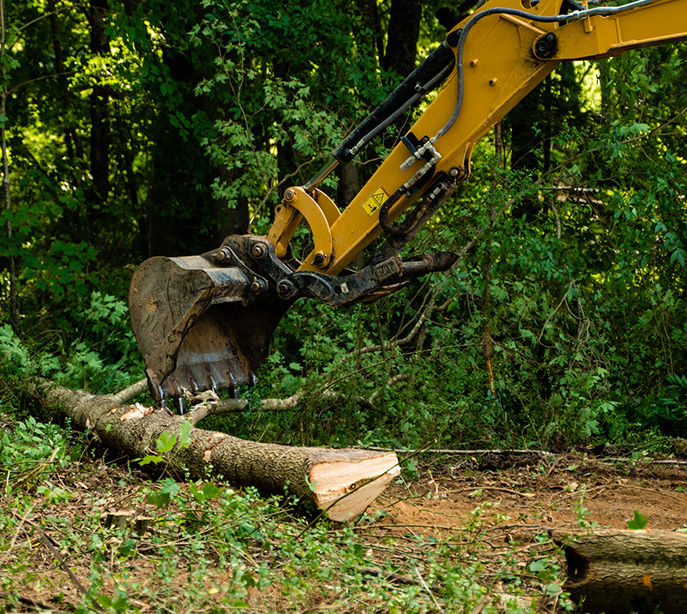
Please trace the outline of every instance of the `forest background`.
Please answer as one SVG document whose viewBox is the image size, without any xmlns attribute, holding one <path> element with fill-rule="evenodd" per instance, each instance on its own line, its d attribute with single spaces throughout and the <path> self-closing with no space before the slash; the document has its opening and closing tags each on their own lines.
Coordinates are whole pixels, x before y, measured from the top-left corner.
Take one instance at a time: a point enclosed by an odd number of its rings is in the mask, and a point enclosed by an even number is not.
<svg viewBox="0 0 687 614">
<path fill-rule="evenodd" d="M 252 401 L 303 393 L 297 408 L 277 415 L 254 411 L 214 420 L 212 427 L 246 437 L 293 444 L 561 448 L 610 442 L 666 449 L 687 430 L 687 364 L 685 158 L 685 44 L 628 53 L 611 61 L 564 63 L 475 149 L 472 176 L 407 250 L 409 254 L 433 249 L 458 251 L 474 238 L 474 244 L 448 274 L 435 275 L 375 304 L 338 311 L 313 302 L 299 301 L 282 322 L 256 388 L 243 392 Z M 341 138 L 395 87 L 472 7 L 439 0 L 315 0 L 297 3 L 257 0 L 151 1 L 92 0 L 86 4 L 57 0 L 24 0 L 3 4 L 0 89 L 4 190 L 0 244 L 0 409 L 4 412 L 26 411 L 21 383 L 38 376 L 97 393 L 112 393 L 142 378 L 145 371 L 128 323 L 126 296 L 133 269 L 148 256 L 200 254 L 217 246 L 228 233 L 264 233 L 285 187 L 303 183 L 320 168 Z M 327 181 L 325 188 L 343 207 L 404 128 L 400 125 Z"/>
</svg>

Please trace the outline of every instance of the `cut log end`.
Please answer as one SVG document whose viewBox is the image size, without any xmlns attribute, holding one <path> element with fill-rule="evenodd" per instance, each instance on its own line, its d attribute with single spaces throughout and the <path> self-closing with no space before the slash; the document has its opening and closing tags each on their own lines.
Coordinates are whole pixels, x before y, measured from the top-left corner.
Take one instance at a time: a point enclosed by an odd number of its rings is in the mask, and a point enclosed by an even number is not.
<svg viewBox="0 0 687 614">
<path fill-rule="evenodd" d="M 330 519 L 341 522 L 352 518 L 363 512 L 387 487 L 401 472 L 396 453 L 390 452 L 366 459 L 355 461 L 343 461 L 330 460 L 315 464 L 311 467 L 309 477 L 315 504 L 326 513 Z"/>
</svg>

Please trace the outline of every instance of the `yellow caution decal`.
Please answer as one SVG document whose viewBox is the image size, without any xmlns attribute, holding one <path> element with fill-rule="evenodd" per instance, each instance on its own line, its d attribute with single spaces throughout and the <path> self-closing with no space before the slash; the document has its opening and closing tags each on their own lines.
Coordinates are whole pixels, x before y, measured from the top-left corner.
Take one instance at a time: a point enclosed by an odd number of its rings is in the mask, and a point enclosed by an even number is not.
<svg viewBox="0 0 687 614">
<path fill-rule="evenodd" d="M 383 204 L 389 197 L 383 187 L 381 187 L 371 195 L 362 205 L 363 209 L 367 212 L 369 216 L 373 215 L 380 209 Z"/>
</svg>

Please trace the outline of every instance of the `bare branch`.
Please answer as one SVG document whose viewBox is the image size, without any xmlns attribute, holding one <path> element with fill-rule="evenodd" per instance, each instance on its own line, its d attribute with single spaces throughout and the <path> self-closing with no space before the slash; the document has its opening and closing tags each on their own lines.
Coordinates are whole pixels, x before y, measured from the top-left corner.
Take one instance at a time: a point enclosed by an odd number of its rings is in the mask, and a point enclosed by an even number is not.
<svg viewBox="0 0 687 614">
<path fill-rule="evenodd" d="M 148 390 L 148 383 L 146 379 L 143 379 L 117 393 L 111 396 L 115 405 L 122 405 L 127 403 Z"/>
<path fill-rule="evenodd" d="M 251 410 L 249 399 L 219 399 L 217 400 L 207 400 L 193 406 L 192 410 L 185 416 L 194 425 L 209 416 Z M 321 400 L 332 403 L 348 403 L 353 402 L 374 410 L 374 401 L 379 394 L 378 390 L 368 397 L 346 395 L 335 391 L 325 389 L 312 396 Z M 293 410 L 301 403 L 305 396 L 301 391 L 284 399 L 274 398 L 262 400 L 255 404 L 255 410 L 265 412 L 280 412 Z M 399 382 L 407 379 L 406 375 L 402 374 L 391 378 L 385 386 L 390 387 Z"/>
</svg>

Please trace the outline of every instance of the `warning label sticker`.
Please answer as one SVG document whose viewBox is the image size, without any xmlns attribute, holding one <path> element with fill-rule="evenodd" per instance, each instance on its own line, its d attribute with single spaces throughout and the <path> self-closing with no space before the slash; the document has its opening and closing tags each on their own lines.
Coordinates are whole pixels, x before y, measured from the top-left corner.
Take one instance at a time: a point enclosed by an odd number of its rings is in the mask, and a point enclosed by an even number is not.
<svg viewBox="0 0 687 614">
<path fill-rule="evenodd" d="M 363 209 L 371 216 L 380 209 L 383 204 L 389 197 L 383 187 L 381 187 L 376 191 L 364 202 L 362 204 Z"/>
</svg>

